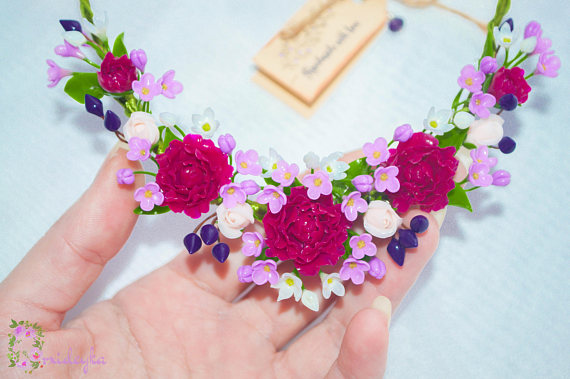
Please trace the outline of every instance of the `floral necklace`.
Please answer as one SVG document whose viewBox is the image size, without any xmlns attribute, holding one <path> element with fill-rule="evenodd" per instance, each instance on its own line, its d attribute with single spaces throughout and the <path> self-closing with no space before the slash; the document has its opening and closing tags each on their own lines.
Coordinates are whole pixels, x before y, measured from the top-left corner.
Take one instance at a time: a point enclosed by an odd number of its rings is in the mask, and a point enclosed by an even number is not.
<svg viewBox="0 0 570 379">
<path fill-rule="evenodd" d="M 76 20 L 59 20 L 65 30 L 64 44 L 56 47 L 56 55 L 79 59 L 96 68 L 96 73 L 67 71 L 48 59 L 50 88 L 69 75 L 64 91 L 85 107 L 87 111 L 103 119 L 104 126 L 129 145 L 128 160 L 153 161 L 157 171 L 118 170 L 116 179 L 121 186 L 133 184 L 135 175 L 147 175 L 155 180 L 135 190 L 133 196 L 140 205 L 133 212 L 143 215 L 155 215 L 172 211 L 200 220 L 214 204 L 217 211 L 206 216 L 194 231 L 183 238 L 188 253 L 195 254 L 206 244 L 216 260 L 223 264 L 230 255 L 230 247 L 219 238 L 243 240 L 241 254 L 251 258 L 251 263 L 237 269 L 237 281 L 259 285 L 270 285 L 278 290 L 277 301 L 292 298 L 317 312 L 319 307 L 318 294 L 303 287 L 305 277 L 320 275 L 322 295 L 327 300 L 331 295 L 344 296 L 346 281 L 360 286 L 368 276 L 380 281 L 386 273 L 386 265 L 377 255 L 377 239 L 388 239 L 388 257 L 400 266 L 404 265 L 406 253 L 418 247 L 418 238 L 429 226 L 428 219 L 422 215 L 412 218 L 409 228 L 403 228 L 401 215 L 414 207 L 426 212 L 439 211 L 450 205 L 472 210 L 468 192 L 484 187 L 509 185 L 510 173 L 496 169 L 498 161 L 490 152 L 512 153 L 516 145 L 513 139 L 503 135 L 502 111 L 512 111 L 527 101 L 531 88 L 527 80 L 536 75 L 555 77 L 561 61 L 551 50 L 551 41 L 543 36 L 540 24 L 534 21 L 526 25 L 523 38 L 517 42 L 513 19 L 502 20 L 509 7 L 509 1 L 499 0 L 495 17 L 490 21 L 484 50 L 477 64 L 463 66 L 457 80 L 460 88 L 449 109 L 430 109 L 420 132 L 415 132 L 409 123 L 397 127 L 390 141 L 380 137 L 363 145 L 363 158 L 347 163 L 339 152 L 320 158 L 311 152 L 304 156 L 305 169 L 287 162 L 273 148 L 265 158 L 253 150 L 236 150 L 236 142 L 230 133 L 219 135 L 216 144 L 213 139 L 220 126 L 211 107 L 192 117 L 192 132 L 188 134 L 178 125 L 175 115 L 161 112 L 158 124 L 150 109 L 150 103 L 156 96 L 175 98 L 184 88 L 171 69 L 159 78 L 145 71 L 147 60 L 145 50 L 126 50 L 121 33 L 110 48 L 105 21 L 94 19 L 88 2 L 82 1 L 83 26 Z M 110 110 L 105 111 L 101 99 L 105 96 L 113 97 L 124 108 L 128 121 L 123 125 L 120 117 Z M 535 71 L 526 75 L 520 64 L 537 55 Z M 82 49 L 94 50 L 101 64 L 89 60 Z M 291 262 L 295 269 L 288 272 L 281 269 L 281 262 Z M 360 217 L 365 231 L 359 233 L 354 226 Z M 250 226 L 256 221 L 263 225 L 263 234 Z"/>
</svg>

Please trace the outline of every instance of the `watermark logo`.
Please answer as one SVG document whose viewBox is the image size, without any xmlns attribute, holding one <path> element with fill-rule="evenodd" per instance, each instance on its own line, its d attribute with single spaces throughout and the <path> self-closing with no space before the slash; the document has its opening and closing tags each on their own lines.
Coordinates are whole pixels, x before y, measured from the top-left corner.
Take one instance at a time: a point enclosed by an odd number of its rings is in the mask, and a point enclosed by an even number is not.
<svg viewBox="0 0 570 379">
<path fill-rule="evenodd" d="M 15 330 L 8 334 L 9 340 L 8 356 L 10 363 L 9 367 L 18 367 L 25 370 L 25 373 L 32 373 L 32 371 L 40 367 L 41 351 L 44 344 L 43 338 L 44 336 L 42 328 L 36 323 L 32 324 L 27 321 L 16 321 L 12 319 L 10 327 Z"/>
</svg>

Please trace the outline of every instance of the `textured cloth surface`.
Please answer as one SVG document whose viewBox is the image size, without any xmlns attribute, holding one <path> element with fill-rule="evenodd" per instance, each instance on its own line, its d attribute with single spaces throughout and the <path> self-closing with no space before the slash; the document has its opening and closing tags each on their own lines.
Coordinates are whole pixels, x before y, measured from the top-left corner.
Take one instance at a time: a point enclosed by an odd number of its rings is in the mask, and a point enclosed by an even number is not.
<svg viewBox="0 0 570 379">
<path fill-rule="evenodd" d="M 478 190 L 471 196 L 474 213 L 451 208 L 444 223 L 439 249 L 392 319 L 387 378 L 501 377 L 506 378 L 567 377 L 570 367 L 568 358 L 570 292 L 568 282 L 569 253 L 568 160 L 568 105 L 570 64 L 567 3 L 562 0 L 543 2 L 514 0 L 511 14 L 520 29 L 530 20 L 538 20 L 563 61 L 558 79 L 536 77 L 530 83 L 533 89 L 523 109 L 505 114 L 505 133 L 518 141 L 517 149 L 511 156 L 498 155 L 500 168 L 512 172 L 511 186 Z M 479 57 L 485 36 L 475 25 L 437 8 L 414 9 L 390 0 L 389 11 L 404 18 L 405 25 L 400 33 L 381 32 L 311 119 L 305 119 L 250 81 L 255 70 L 251 58 L 301 5 L 303 0 L 252 0 L 245 3 L 228 0 L 204 1 L 100 1 L 92 1 L 95 10 L 108 11 L 110 38 L 124 31 L 127 48 L 145 48 L 149 59 L 147 70 L 157 75 L 173 68 L 186 90 L 174 100 L 160 99 L 152 109 L 175 112 L 187 119 L 211 105 L 224 133 L 233 133 L 241 149 L 256 149 L 263 155 L 271 145 L 287 160 L 302 165 L 302 156 L 311 149 L 321 156 L 336 151 L 350 151 L 381 135 L 389 139 L 395 126 L 408 122 L 419 131 L 430 107 L 449 107 L 456 92 L 460 69 Z M 4 3 L 0 19 L 3 31 L 0 65 L 3 74 L 0 106 L 3 122 L 0 199 L 2 247 L 0 258 L 0 280 L 4 278 L 32 246 L 88 186 L 115 139 L 97 118 L 88 114 L 58 88 L 46 89 L 46 58 L 68 68 L 87 67 L 81 62 L 54 56 L 53 47 L 61 43 L 59 19 L 78 18 L 76 2 L 34 3 L 16 1 Z M 125 247 L 106 267 L 103 273 L 68 317 L 74 316 L 94 302 L 110 297 L 123 287 L 170 260 L 182 247 L 182 239 L 197 223 L 184 216 L 171 214 L 159 217 L 142 217 Z M 491 19 L 495 5 L 492 0 L 444 2 L 483 20 Z M 119 106 L 110 106 L 119 114 Z"/>
</svg>

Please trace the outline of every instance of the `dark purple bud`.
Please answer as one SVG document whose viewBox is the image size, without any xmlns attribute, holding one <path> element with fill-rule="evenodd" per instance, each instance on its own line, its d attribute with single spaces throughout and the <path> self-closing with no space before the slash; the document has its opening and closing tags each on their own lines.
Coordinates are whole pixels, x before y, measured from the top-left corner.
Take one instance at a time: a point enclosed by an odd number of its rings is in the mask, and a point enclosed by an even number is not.
<svg viewBox="0 0 570 379">
<path fill-rule="evenodd" d="M 424 232 L 428 229 L 429 225 L 429 221 L 426 217 L 422 215 L 418 215 L 418 216 L 413 217 L 410 223 L 410 227 L 412 231 L 418 234 L 420 234 Z"/>
<path fill-rule="evenodd" d="M 85 107 L 87 111 L 88 112 L 97 116 L 103 118 L 103 105 L 101 101 L 97 98 L 91 95 L 87 94 L 85 96 Z"/>
<path fill-rule="evenodd" d="M 510 111 L 515 110 L 518 104 L 518 100 L 517 97 L 513 94 L 507 94 L 502 96 L 499 100 L 499 104 L 502 110 Z"/>
<path fill-rule="evenodd" d="M 405 255 L 405 248 L 399 243 L 398 239 L 394 238 L 393 237 L 387 247 L 387 250 L 389 254 L 394 261 L 396 263 L 400 266 L 403 266 Z"/>
<path fill-rule="evenodd" d="M 190 254 L 194 254 L 196 252 L 200 249 L 202 245 L 202 241 L 198 235 L 194 233 L 191 233 L 185 236 L 183 241 L 186 248 Z"/>
<path fill-rule="evenodd" d="M 499 29 L 501 29 L 505 23 L 509 25 L 511 33 L 514 29 L 514 23 L 512 18 L 510 18 L 501 23 Z"/>
<path fill-rule="evenodd" d="M 112 132 L 116 131 L 120 128 L 121 124 L 121 122 L 119 116 L 110 110 L 107 110 L 105 114 L 104 124 L 105 128 Z"/>
<path fill-rule="evenodd" d="M 413 231 L 412 230 L 404 229 L 400 229 L 399 232 L 399 241 L 401 245 L 405 248 L 416 248 L 418 245 L 418 241 L 417 237 Z"/>
<path fill-rule="evenodd" d="M 77 31 L 82 32 L 81 24 L 77 21 L 75 20 L 58 20 L 65 31 Z"/>
<path fill-rule="evenodd" d="M 501 152 L 505 154 L 509 154 L 513 152 L 515 150 L 516 146 L 516 142 L 511 138 L 507 136 L 506 136 L 501 139 L 501 140 L 498 145 Z"/>
<path fill-rule="evenodd" d="M 218 243 L 220 244 L 215 245 L 213 249 L 212 250 L 212 254 L 220 263 L 224 263 L 228 257 L 230 252 L 229 246 L 227 244 L 223 243 Z"/>
<path fill-rule="evenodd" d="M 396 18 L 392 18 L 389 23 L 389 29 L 393 32 L 397 32 L 401 30 L 403 26 L 403 19 L 398 17 L 394 17 Z"/>
<path fill-rule="evenodd" d="M 200 231 L 200 235 L 203 241 L 206 245 L 210 245 L 214 243 L 218 240 L 219 235 L 218 230 L 214 225 L 208 224 L 202 227 Z"/>
</svg>

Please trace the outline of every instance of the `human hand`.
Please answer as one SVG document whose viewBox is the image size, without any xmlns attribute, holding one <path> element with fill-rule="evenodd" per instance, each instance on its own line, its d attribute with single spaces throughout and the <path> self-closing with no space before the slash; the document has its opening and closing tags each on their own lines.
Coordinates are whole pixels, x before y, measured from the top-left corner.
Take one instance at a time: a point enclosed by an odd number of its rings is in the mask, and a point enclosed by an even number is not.
<svg viewBox="0 0 570 379">
<path fill-rule="evenodd" d="M 302 377 L 381 377 L 385 369 L 391 311 L 397 307 L 437 247 L 439 232 L 436 221 L 429 214 L 430 228 L 419 237 L 419 247 L 408 251 L 404 267 L 397 266 L 386 254 L 387 241 L 377 240 L 378 256 L 386 263 L 387 273 L 382 280 L 371 279 L 359 286 L 347 286 L 347 295 L 337 300 L 332 310 L 320 323 L 290 344 L 287 343 L 319 315 L 293 302 L 275 302 L 276 291 L 266 287 L 257 287 L 237 302 L 232 301 L 249 286 L 237 281 L 236 268 L 252 259 L 237 253 L 239 249 L 236 240 L 230 243 L 232 253 L 225 264 L 219 264 L 203 251 L 191 256 L 183 252 L 169 263 L 118 292 L 113 298 L 96 304 L 62 327 L 64 316 L 77 302 L 101 272 L 104 266 L 121 248 L 129 236 L 137 218 L 132 211 L 136 204 L 132 197 L 132 187 L 116 185 L 115 173 L 120 168 L 137 166 L 125 158 L 125 150 L 113 149 L 91 187 L 29 252 L 20 263 L 0 285 L 0 345 L 6 346 L 10 319 L 36 321 L 45 331 L 44 357 L 66 356 L 70 348 L 73 356 L 89 357 L 92 346 L 96 357 L 104 357 L 106 364 L 86 368 L 95 377 Z M 39 377 L 59 378 L 80 376 L 86 365 L 48 365 L 33 372 Z M 0 361 L 0 377 L 16 377 L 24 371 L 9 367 L 5 354 Z M 403 218 L 406 225 L 420 211 L 411 211 Z M 334 301 L 321 299 L 321 313 Z M 305 280 L 306 287 L 317 286 L 319 279 L 315 277 L 313 283 Z M 143 185 L 141 176 L 137 176 L 136 187 Z"/>
</svg>

